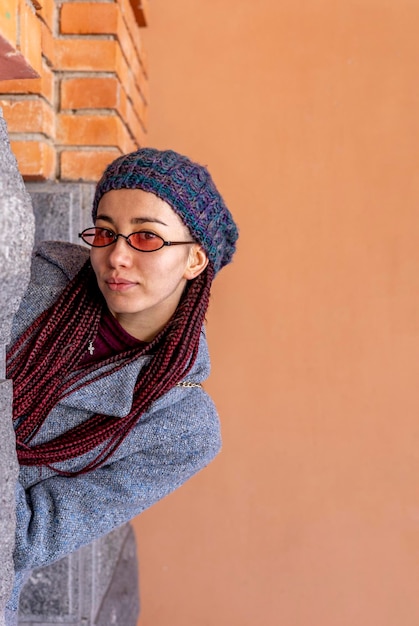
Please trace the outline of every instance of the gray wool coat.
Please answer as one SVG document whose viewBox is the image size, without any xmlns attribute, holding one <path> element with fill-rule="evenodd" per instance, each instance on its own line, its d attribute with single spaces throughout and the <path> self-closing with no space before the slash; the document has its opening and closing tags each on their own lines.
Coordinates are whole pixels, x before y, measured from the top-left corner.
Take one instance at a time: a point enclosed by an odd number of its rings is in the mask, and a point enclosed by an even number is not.
<svg viewBox="0 0 419 626">
<path fill-rule="evenodd" d="M 63 477 L 47 467 L 21 467 L 16 490 L 17 524 L 15 554 L 16 584 L 8 609 L 16 610 L 21 582 L 29 570 L 49 564 L 125 523 L 177 488 L 211 461 L 220 449 L 220 428 L 217 413 L 212 400 L 201 387 L 186 387 L 176 386 L 154 403 L 106 465 L 87 474 L 74 477 Z M 97 413 L 121 417 L 127 415 L 132 404 L 133 390 L 139 372 L 150 357 L 146 356 L 72 393 L 54 408 L 36 436 L 35 443 L 50 439 Z M 30 284 L 15 318 L 12 334 L 12 343 L 34 319 L 52 303 L 88 257 L 88 251 L 81 246 L 60 242 L 49 242 L 41 245 L 34 256 Z M 198 357 L 186 380 L 200 384 L 208 377 L 210 365 L 205 335 L 202 331 Z M 97 454 L 97 449 L 76 459 L 58 464 L 59 469 L 73 471 L 82 467 Z"/>
</svg>

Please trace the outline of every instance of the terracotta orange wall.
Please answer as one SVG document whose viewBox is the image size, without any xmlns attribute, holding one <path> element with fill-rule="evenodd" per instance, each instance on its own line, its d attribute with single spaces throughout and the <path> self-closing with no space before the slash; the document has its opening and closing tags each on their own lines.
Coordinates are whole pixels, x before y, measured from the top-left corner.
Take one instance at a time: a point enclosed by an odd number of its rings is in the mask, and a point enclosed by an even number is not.
<svg viewBox="0 0 419 626">
<path fill-rule="evenodd" d="M 224 450 L 215 462 L 187 485 L 136 520 L 141 566 L 143 611 L 140 626 L 416 626 L 419 622 L 419 125 L 419 6 L 409 0 L 300 0 L 200 0 L 152 1 L 146 42 L 150 64 L 150 145 L 175 148 L 208 165 L 242 229 L 236 262 L 216 279 L 208 326 L 214 370 L 207 386 L 218 406 L 223 426 Z"/>
</svg>

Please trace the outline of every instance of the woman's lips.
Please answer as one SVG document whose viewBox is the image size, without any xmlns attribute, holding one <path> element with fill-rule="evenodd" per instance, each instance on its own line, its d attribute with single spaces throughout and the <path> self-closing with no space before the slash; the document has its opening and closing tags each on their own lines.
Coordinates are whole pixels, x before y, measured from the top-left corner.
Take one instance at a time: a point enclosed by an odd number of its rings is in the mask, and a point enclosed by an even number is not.
<svg viewBox="0 0 419 626">
<path fill-rule="evenodd" d="M 112 280 L 106 281 L 106 284 L 108 288 L 112 291 L 121 292 L 126 291 L 136 286 L 136 283 L 120 279 L 116 280 Z"/>
</svg>

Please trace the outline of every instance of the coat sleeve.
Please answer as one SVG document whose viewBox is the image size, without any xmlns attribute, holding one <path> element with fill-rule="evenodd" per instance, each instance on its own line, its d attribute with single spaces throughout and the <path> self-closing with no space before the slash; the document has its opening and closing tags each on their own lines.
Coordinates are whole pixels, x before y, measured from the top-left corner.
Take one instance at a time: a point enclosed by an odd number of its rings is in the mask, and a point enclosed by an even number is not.
<svg viewBox="0 0 419 626">
<path fill-rule="evenodd" d="M 19 483 L 17 487 L 17 529 L 15 553 L 15 567 L 18 572 L 50 564 L 128 521 L 177 488 L 211 461 L 220 449 L 220 431 L 218 417 L 210 398 L 204 394 L 204 401 L 200 403 L 199 420 L 196 414 L 188 416 L 186 429 L 184 418 L 182 429 L 148 443 L 142 450 L 86 474 L 73 477 L 54 475 L 26 489 Z"/>
</svg>

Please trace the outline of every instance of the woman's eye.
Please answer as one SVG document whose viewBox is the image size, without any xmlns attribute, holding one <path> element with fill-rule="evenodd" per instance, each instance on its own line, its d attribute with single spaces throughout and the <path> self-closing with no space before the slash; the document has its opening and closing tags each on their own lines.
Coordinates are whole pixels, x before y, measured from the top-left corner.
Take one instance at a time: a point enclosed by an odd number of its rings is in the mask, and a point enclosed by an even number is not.
<svg viewBox="0 0 419 626">
<path fill-rule="evenodd" d="M 141 238 L 144 239 L 149 240 L 158 237 L 156 234 L 148 231 L 141 231 L 137 233 L 134 233 Z"/>
</svg>

